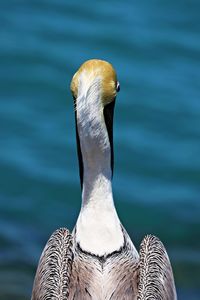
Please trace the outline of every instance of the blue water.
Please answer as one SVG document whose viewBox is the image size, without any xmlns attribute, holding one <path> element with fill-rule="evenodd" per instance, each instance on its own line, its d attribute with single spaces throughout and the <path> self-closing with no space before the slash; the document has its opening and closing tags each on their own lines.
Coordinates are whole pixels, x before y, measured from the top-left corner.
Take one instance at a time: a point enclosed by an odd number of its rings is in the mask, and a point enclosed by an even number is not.
<svg viewBox="0 0 200 300">
<path fill-rule="evenodd" d="M 116 68 L 121 86 L 117 101 L 115 115 L 115 172 L 113 185 L 116 205 L 121 219 L 137 247 L 146 233 L 157 234 L 166 246 L 173 266 L 179 299 L 200 300 L 200 149 L 200 57 L 199 20 L 200 2 L 196 0 L 184 1 L 130 1 L 83 1 L 52 0 L 28 1 L 2 0 L 0 12 L 1 37 L 0 42 L 0 138 L 1 142 L 0 155 L 0 300 L 29 299 L 37 263 L 43 247 L 50 234 L 57 228 L 64 226 L 73 229 L 80 206 L 80 192 L 75 140 L 73 104 L 69 89 L 71 77 L 82 62 L 90 58 L 98 58 L 110 61 Z"/>
</svg>

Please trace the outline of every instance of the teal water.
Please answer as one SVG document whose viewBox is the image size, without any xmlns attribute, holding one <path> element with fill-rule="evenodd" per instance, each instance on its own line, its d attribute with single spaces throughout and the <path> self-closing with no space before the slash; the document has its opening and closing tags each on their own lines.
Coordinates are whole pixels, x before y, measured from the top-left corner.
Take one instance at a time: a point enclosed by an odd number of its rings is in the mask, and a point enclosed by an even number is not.
<svg viewBox="0 0 200 300">
<path fill-rule="evenodd" d="M 29 0 L 12 0 L 8 1 L 2 0 L 0 12 L 1 35 L 0 42 L 0 137 L 1 141 L 0 154 L 0 300 L 29 299 L 37 263 L 45 242 L 55 229 L 64 226 L 73 229 L 80 206 L 80 193 L 75 138 L 73 104 L 69 89 L 71 77 L 82 62 L 90 58 L 100 58 L 110 61 L 116 68 L 121 86 L 116 105 L 115 116 L 115 172 L 113 184 L 115 200 L 119 215 L 137 247 L 146 233 L 157 234 L 166 246 L 173 266 L 179 299 L 200 300 L 200 161 L 199 157 L 200 145 L 200 86 L 199 82 L 200 58 L 199 20 L 200 2 L 195 0 L 187 1 L 130 1 L 99 1 Z"/>
</svg>

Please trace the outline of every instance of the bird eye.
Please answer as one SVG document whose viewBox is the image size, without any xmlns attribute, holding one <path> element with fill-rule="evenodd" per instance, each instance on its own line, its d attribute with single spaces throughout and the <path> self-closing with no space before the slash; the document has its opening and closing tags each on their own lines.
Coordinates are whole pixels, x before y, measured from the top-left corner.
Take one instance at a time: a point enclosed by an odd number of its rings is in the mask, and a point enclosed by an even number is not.
<svg viewBox="0 0 200 300">
<path fill-rule="evenodd" d="M 118 93 L 120 90 L 120 85 L 119 81 L 117 81 L 117 84 L 116 89 Z"/>
</svg>

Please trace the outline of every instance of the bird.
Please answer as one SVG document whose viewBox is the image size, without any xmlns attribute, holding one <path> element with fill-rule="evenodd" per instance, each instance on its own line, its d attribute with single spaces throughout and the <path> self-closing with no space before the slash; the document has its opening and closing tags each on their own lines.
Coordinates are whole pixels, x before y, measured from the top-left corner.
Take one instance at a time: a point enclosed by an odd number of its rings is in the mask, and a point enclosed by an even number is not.
<svg viewBox="0 0 200 300">
<path fill-rule="evenodd" d="M 72 232 L 65 228 L 57 229 L 50 237 L 40 257 L 32 289 L 32 300 L 45 300 L 49 299 L 58 300 L 117 300 L 151 300 L 176 300 L 177 296 L 172 268 L 167 252 L 162 242 L 155 235 L 146 235 L 141 242 L 139 252 L 136 249 L 127 232 L 120 221 L 114 203 L 112 188 L 112 182 L 114 161 L 113 138 L 113 120 L 116 97 L 120 89 L 120 85 L 114 67 L 109 62 L 98 59 L 91 59 L 83 63 L 73 77 L 70 86 L 74 102 L 77 148 L 82 201 L 80 212 L 75 226 Z"/>
</svg>

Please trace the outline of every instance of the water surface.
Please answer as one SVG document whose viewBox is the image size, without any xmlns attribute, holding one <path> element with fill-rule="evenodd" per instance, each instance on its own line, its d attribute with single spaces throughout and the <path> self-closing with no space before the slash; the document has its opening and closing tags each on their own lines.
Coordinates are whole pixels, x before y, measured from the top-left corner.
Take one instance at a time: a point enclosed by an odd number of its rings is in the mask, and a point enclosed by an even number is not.
<svg viewBox="0 0 200 300">
<path fill-rule="evenodd" d="M 55 229 L 64 226 L 73 229 L 80 206 L 80 191 L 76 155 L 73 104 L 69 89 L 71 77 L 82 62 L 90 58 L 100 58 L 110 61 L 116 68 L 121 86 L 121 91 L 117 99 L 115 115 L 115 172 L 113 185 L 116 205 L 121 219 L 137 247 L 146 233 L 158 235 L 167 248 L 174 270 L 179 299 L 198 300 L 200 293 L 199 275 L 200 271 L 200 185 L 200 120 L 199 81 L 200 59 L 199 18 L 200 2 L 195 0 L 187 1 L 105 1 L 100 2 L 52 0 L 44 1 L 2 0 L 0 12 L 1 35 L 0 44 L 0 136 L 1 140 L 0 157 L 0 300 L 16 299 L 29 299 L 38 258 L 47 239 Z"/>
</svg>

